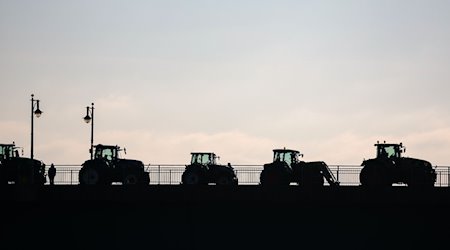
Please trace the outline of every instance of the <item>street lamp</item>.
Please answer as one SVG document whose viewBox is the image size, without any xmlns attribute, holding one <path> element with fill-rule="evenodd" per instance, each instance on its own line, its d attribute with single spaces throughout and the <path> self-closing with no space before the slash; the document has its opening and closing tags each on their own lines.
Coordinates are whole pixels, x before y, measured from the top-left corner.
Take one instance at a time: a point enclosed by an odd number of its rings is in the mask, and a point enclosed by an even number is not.
<svg viewBox="0 0 450 250">
<path fill-rule="evenodd" d="M 90 108 L 88 105 L 86 108 L 86 116 L 83 118 L 86 123 L 90 123 L 91 122 L 91 145 L 90 149 L 91 161 L 93 158 L 93 145 L 94 127 L 94 103 L 92 103 Z M 90 121 L 92 120 L 92 122 Z"/>
<path fill-rule="evenodd" d="M 33 161 L 34 155 L 34 115 L 38 118 L 40 117 L 43 112 L 39 109 L 39 100 L 35 100 L 34 98 L 34 94 L 31 94 L 31 150 L 30 157 Z"/>
</svg>

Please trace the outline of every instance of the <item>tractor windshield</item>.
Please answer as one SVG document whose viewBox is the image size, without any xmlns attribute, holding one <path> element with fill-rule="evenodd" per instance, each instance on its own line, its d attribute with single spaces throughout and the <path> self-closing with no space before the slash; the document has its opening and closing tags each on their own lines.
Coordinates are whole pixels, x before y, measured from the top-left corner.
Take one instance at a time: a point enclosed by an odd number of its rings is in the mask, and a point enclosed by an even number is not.
<svg viewBox="0 0 450 250">
<path fill-rule="evenodd" d="M 0 145 L 0 158 L 1 160 L 6 159 L 14 158 L 14 147 L 11 145 Z"/>
<path fill-rule="evenodd" d="M 96 150 L 96 153 L 95 158 L 102 158 L 110 161 L 111 160 L 115 158 L 115 152 L 114 148 L 103 148 Z"/>
<path fill-rule="evenodd" d="M 378 157 L 385 158 L 396 158 L 400 157 L 400 151 L 399 146 L 395 145 L 379 145 L 378 147 L 378 151 L 377 153 Z"/>
<path fill-rule="evenodd" d="M 214 156 L 212 154 L 206 153 L 204 154 L 192 154 L 191 163 L 192 164 L 196 163 L 199 164 L 209 164 L 213 163 L 214 159 Z"/>
<path fill-rule="evenodd" d="M 282 161 L 286 162 L 290 167 L 292 163 L 297 163 L 298 161 L 298 154 L 292 151 L 276 151 L 274 155 L 274 162 L 277 161 Z"/>
</svg>

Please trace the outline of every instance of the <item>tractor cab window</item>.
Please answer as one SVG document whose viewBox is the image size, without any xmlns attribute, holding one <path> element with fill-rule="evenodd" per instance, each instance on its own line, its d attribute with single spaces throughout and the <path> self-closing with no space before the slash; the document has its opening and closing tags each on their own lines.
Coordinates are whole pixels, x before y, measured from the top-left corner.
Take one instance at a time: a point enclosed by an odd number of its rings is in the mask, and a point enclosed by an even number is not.
<svg viewBox="0 0 450 250">
<path fill-rule="evenodd" d="M 399 152 L 399 151 L 398 147 L 394 145 L 389 145 L 391 146 L 380 146 L 378 150 L 378 156 L 382 158 L 393 158 L 400 157 Z"/>
<path fill-rule="evenodd" d="M 209 157 L 210 155 L 209 163 L 212 164 L 216 164 L 216 159 L 219 157 L 214 154 L 210 154 Z"/>
<path fill-rule="evenodd" d="M 108 160 L 112 160 L 114 157 L 113 150 L 110 148 L 106 148 L 108 149 L 104 149 L 102 153 L 102 157 Z"/>
<path fill-rule="evenodd" d="M 211 155 L 209 154 L 203 154 L 202 156 L 201 163 L 204 164 L 210 164 L 211 162 Z"/>
<path fill-rule="evenodd" d="M 6 159 L 5 158 L 5 152 L 3 151 L 5 151 L 3 146 L 0 146 L 0 160 Z"/>
<path fill-rule="evenodd" d="M 115 158 L 114 151 L 112 148 L 104 148 L 104 149 L 96 151 L 96 155 L 95 158 L 100 158 L 105 159 L 109 161 Z"/>
<path fill-rule="evenodd" d="M 297 162 L 297 155 L 293 152 L 275 152 L 274 157 L 274 162 L 277 161 L 282 161 L 286 162 L 289 166 L 293 163 Z"/>
<path fill-rule="evenodd" d="M 192 164 L 209 164 L 214 160 L 210 158 L 214 157 L 210 154 L 194 153 L 196 154 L 192 154 L 191 163 Z"/>
<path fill-rule="evenodd" d="M 200 162 L 199 159 L 199 155 L 193 154 L 192 153 L 191 160 L 191 164 L 199 163 Z"/>
<path fill-rule="evenodd" d="M 292 154 L 294 154 L 293 152 L 291 155 L 291 152 L 285 152 L 284 154 L 283 152 L 284 158 L 284 160 L 290 167 L 293 161 L 293 159 Z"/>
<path fill-rule="evenodd" d="M 293 152 L 291 154 L 291 159 L 292 163 L 298 163 L 299 161 L 298 154 Z"/>
<path fill-rule="evenodd" d="M 5 151 L 5 155 L 9 158 L 13 158 L 14 157 L 13 152 L 14 154 L 14 150 L 11 148 L 7 147 Z"/>
<path fill-rule="evenodd" d="M 273 161 L 275 162 L 280 161 L 282 161 L 281 156 L 279 152 L 275 152 Z"/>
<path fill-rule="evenodd" d="M 0 146 L 0 157 L 1 159 L 5 159 L 14 158 L 14 152 L 13 147 L 9 146 L 10 145 L 6 145 L 4 146 Z"/>
</svg>

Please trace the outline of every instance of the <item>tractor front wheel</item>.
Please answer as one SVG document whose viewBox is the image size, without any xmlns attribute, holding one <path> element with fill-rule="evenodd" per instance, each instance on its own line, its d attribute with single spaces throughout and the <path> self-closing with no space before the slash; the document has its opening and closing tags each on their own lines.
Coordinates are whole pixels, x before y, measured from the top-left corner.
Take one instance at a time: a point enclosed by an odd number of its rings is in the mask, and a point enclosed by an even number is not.
<svg viewBox="0 0 450 250">
<path fill-rule="evenodd" d="M 132 173 L 127 173 L 129 174 L 125 174 L 125 175 L 122 182 L 123 185 L 135 185 L 139 183 L 139 179 L 137 175 L 138 174 Z"/>
<path fill-rule="evenodd" d="M 226 174 L 222 174 L 224 175 L 219 176 L 216 181 L 216 185 L 230 186 L 236 184 L 236 183 L 235 179 L 231 176 Z"/>
<path fill-rule="evenodd" d="M 363 167 L 360 173 L 360 181 L 361 185 L 366 187 L 373 188 L 379 188 L 388 187 L 392 185 L 393 184 L 388 181 L 388 177 L 382 166 L 374 165 L 368 165 Z"/>
</svg>

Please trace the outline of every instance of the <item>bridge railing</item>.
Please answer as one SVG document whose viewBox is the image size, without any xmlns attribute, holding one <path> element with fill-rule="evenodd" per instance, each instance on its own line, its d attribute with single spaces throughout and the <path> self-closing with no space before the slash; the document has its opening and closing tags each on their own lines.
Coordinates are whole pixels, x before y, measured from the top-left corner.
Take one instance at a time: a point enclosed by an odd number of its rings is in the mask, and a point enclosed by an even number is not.
<svg viewBox="0 0 450 250">
<path fill-rule="evenodd" d="M 176 185 L 180 184 L 182 174 L 185 168 L 185 164 L 149 164 L 144 166 L 150 177 L 150 185 Z M 357 165 L 329 165 L 330 170 L 342 186 L 356 186 L 360 185 L 359 178 L 359 174 L 361 170 L 361 166 Z M 81 168 L 81 165 L 71 164 L 55 164 L 57 171 L 55 178 L 55 184 L 68 185 L 79 185 L 78 173 Z M 233 165 L 240 185 L 259 185 L 259 177 L 263 167 L 261 163 L 260 165 Z M 450 166 L 436 166 L 435 168 L 437 175 L 435 186 L 440 187 L 448 187 L 450 182 Z M 325 185 L 329 185 L 328 184 L 325 180 Z"/>
</svg>

